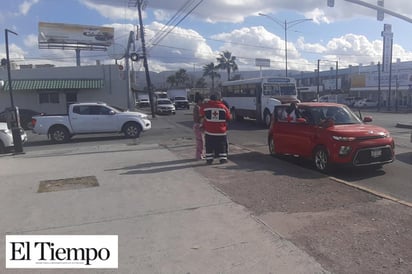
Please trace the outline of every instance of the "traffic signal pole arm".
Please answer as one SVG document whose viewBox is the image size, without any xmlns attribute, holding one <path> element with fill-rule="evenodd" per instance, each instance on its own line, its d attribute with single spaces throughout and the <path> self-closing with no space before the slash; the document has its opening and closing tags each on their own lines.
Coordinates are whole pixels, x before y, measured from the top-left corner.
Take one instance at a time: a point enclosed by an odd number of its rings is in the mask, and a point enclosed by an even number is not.
<svg viewBox="0 0 412 274">
<path fill-rule="evenodd" d="M 356 4 L 372 9 L 383 12 L 386 14 L 388 14 L 403 20 L 408 22 L 411 23 L 412 23 L 412 19 L 403 15 L 392 11 L 380 6 L 371 4 L 360 0 L 344 0 L 344 1 Z M 334 3 L 334 1 L 331 1 L 329 0 L 327 5 L 333 7 Z"/>
</svg>

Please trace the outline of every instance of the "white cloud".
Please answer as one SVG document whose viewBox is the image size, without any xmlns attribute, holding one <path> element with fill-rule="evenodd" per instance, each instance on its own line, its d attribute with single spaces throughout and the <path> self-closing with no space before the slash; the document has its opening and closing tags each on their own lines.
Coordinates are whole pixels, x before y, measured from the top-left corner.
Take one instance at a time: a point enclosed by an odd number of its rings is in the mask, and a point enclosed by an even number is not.
<svg viewBox="0 0 412 274">
<path fill-rule="evenodd" d="M 129 6 L 128 1 L 122 0 L 116 1 L 94 0 L 82 0 L 84 5 L 90 9 L 94 10 L 101 14 L 104 17 L 113 20 L 121 20 L 134 21 L 138 20 L 138 14 L 137 9 Z"/>
<path fill-rule="evenodd" d="M 23 3 L 19 5 L 19 14 L 24 15 L 28 15 L 26 14 L 30 11 L 31 7 L 39 2 L 39 0 L 27 0 L 29 1 L 24 1 Z"/>
</svg>

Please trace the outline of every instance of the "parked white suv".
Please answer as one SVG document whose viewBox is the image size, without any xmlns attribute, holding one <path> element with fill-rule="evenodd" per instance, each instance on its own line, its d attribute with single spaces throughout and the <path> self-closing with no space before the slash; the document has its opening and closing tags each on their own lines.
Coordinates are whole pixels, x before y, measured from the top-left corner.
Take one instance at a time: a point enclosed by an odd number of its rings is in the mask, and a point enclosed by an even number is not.
<svg viewBox="0 0 412 274">
<path fill-rule="evenodd" d="M 0 154 L 5 153 L 11 151 L 14 146 L 12 132 L 8 127 L 7 123 L 1 122 L 0 123 Z M 27 140 L 27 136 L 26 132 L 22 129 L 20 131 L 21 135 L 22 143 L 25 143 Z"/>
</svg>

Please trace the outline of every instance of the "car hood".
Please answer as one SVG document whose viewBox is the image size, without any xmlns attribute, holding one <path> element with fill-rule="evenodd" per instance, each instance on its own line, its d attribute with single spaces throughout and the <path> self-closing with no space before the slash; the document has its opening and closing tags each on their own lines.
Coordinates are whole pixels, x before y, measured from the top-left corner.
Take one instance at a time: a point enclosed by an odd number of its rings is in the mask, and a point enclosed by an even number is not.
<svg viewBox="0 0 412 274">
<path fill-rule="evenodd" d="M 387 136 L 389 132 L 385 129 L 381 127 L 373 125 L 361 124 L 352 124 L 350 125 L 336 125 L 332 127 L 329 128 L 329 130 L 332 134 L 347 137 L 367 138 L 368 137 L 380 137 Z"/>
</svg>

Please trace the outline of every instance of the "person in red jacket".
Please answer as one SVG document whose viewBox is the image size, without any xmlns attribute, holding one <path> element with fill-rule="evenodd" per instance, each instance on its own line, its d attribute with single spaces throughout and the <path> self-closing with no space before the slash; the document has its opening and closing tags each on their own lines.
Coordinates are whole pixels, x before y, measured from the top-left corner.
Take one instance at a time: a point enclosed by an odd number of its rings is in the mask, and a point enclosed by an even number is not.
<svg viewBox="0 0 412 274">
<path fill-rule="evenodd" d="M 207 164 L 212 164 L 215 155 L 217 155 L 219 159 L 220 163 L 227 163 L 227 121 L 231 120 L 231 115 L 229 110 L 223 102 L 219 98 L 218 94 L 212 94 L 210 97 L 210 101 L 204 104 L 203 105 L 200 110 L 200 114 L 203 118 L 203 125 L 205 136 L 205 149 L 206 151 L 205 156 Z"/>
</svg>

